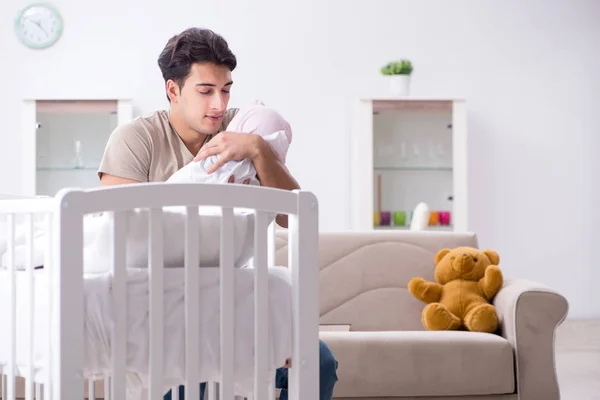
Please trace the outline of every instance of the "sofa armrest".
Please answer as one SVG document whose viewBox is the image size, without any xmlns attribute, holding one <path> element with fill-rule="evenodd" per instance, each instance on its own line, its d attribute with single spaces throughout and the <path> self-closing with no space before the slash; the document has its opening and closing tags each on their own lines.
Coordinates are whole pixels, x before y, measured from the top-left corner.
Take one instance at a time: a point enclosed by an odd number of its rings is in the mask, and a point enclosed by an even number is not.
<svg viewBox="0 0 600 400">
<path fill-rule="evenodd" d="M 525 280 L 507 280 L 493 301 L 499 315 L 501 335 L 507 339 L 513 347 L 515 354 L 516 382 L 517 392 L 521 400 L 546 399 L 544 400 L 561 399 L 559 391 L 554 360 L 554 346 L 555 330 L 566 317 L 568 310 L 568 303 L 565 298 L 553 290 L 538 283 Z"/>
</svg>

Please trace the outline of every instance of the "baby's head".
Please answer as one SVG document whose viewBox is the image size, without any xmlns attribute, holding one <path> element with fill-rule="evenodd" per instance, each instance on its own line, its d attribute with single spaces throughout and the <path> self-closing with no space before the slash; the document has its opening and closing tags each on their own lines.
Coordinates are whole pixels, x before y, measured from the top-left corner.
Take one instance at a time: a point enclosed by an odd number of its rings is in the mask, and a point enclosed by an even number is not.
<svg viewBox="0 0 600 400">
<path fill-rule="evenodd" d="M 281 140 L 277 140 L 280 144 L 276 146 L 282 150 L 274 149 L 281 161 L 284 163 L 288 145 L 292 142 L 292 132 L 290 124 L 275 110 L 267 107 L 261 102 L 257 101 L 249 106 L 240 109 L 227 127 L 227 131 L 232 132 L 249 133 L 258 135 L 265 138 L 280 132 L 280 136 L 284 137 L 286 143 L 281 144 Z"/>
</svg>

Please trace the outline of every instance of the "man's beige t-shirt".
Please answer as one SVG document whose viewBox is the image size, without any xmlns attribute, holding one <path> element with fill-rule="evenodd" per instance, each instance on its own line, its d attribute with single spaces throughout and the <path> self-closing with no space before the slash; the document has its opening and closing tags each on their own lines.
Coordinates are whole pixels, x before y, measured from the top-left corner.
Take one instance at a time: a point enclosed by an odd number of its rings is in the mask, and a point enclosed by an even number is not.
<svg viewBox="0 0 600 400">
<path fill-rule="evenodd" d="M 174 173 L 193 160 L 195 155 L 190 152 L 180 137 L 170 124 L 168 111 L 160 110 L 147 117 L 139 117 L 116 128 L 109 137 L 98 172 L 99 177 L 106 174 L 142 182 L 158 182 L 165 181 Z M 224 131 L 239 109 L 229 109 L 218 132 Z M 209 135 L 204 143 L 211 139 L 213 135 Z"/>
</svg>

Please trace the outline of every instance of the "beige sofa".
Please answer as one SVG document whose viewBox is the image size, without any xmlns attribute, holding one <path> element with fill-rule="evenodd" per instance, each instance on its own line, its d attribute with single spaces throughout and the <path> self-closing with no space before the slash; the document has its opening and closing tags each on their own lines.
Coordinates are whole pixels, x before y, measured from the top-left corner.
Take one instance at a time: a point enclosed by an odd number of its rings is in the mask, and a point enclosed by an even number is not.
<svg viewBox="0 0 600 400">
<path fill-rule="evenodd" d="M 461 331 L 425 332 L 420 321 L 424 304 L 411 296 L 407 289 L 408 280 L 417 275 L 433 281 L 434 257 L 439 248 L 465 246 L 479 247 L 476 235 L 439 232 L 380 231 L 369 233 L 322 233 L 319 244 L 321 324 L 339 329 L 321 333 L 321 338 L 328 344 L 339 363 L 338 380 L 333 397 L 340 399 L 356 399 L 485 400 L 515 399 L 528 400 L 560 399 L 554 363 L 554 331 L 567 315 L 568 305 L 564 297 L 543 285 L 523 280 L 507 280 L 494 301 L 502 324 L 497 335 Z M 277 258 L 278 265 L 288 265 L 284 238 L 285 232 L 279 232 Z"/>
</svg>

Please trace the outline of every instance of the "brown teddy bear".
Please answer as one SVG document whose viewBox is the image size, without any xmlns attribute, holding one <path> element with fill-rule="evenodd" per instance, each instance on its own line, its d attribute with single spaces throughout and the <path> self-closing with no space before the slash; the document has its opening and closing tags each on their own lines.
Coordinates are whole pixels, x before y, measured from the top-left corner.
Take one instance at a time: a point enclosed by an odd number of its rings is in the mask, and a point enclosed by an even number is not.
<svg viewBox="0 0 600 400">
<path fill-rule="evenodd" d="M 503 276 L 498 266 L 499 262 L 499 254 L 492 250 L 480 250 L 469 247 L 460 247 L 453 249 L 443 249 L 438 252 L 435 258 L 435 278 L 437 282 L 429 282 L 420 277 L 413 278 L 409 283 L 408 288 L 411 294 L 420 300 L 429 304 L 422 310 L 422 322 L 426 330 L 457 330 L 465 328 L 470 331 L 493 333 L 498 329 L 498 317 L 495 307 L 490 303 L 503 285 Z"/>
</svg>

